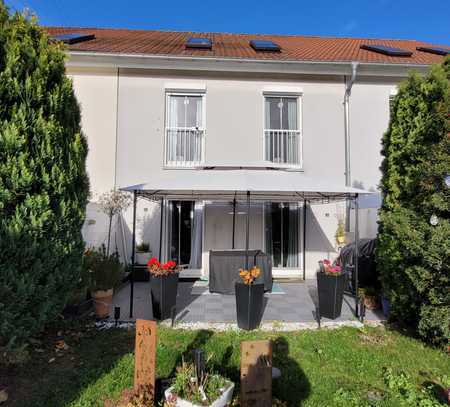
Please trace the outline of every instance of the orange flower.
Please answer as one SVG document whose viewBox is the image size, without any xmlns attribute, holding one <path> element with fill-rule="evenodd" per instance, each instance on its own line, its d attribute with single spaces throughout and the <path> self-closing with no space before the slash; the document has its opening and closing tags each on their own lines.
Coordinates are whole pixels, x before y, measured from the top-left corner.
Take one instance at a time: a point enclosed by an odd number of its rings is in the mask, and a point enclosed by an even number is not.
<svg viewBox="0 0 450 407">
<path fill-rule="evenodd" d="M 253 283 L 256 278 L 260 276 L 261 271 L 258 267 L 254 266 L 252 269 L 248 270 L 243 269 L 239 269 L 239 274 L 245 284 L 249 285 Z"/>
</svg>

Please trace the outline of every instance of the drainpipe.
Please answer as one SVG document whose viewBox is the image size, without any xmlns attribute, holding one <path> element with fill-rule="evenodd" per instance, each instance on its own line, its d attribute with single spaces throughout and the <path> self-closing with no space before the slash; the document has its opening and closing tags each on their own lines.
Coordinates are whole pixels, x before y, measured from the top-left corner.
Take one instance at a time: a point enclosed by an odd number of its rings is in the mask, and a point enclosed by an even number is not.
<svg viewBox="0 0 450 407">
<path fill-rule="evenodd" d="M 350 127 L 349 104 L 352 87 L 356 79 L 357 74 L 358 62 L 352 62 L 351 65 L 352 73 L 350 79 L 345 76 L 345 83 L 344 106 L 344 125 L 345 147 L 345 184 L 347 187 L 351 187 L 351 173 L 350 150 Z M 350 201 L 347 200 L 346 211 L 346 230 L 350 232 L 350 224 L 349 220 L 350 216 Z"/>
</svg>

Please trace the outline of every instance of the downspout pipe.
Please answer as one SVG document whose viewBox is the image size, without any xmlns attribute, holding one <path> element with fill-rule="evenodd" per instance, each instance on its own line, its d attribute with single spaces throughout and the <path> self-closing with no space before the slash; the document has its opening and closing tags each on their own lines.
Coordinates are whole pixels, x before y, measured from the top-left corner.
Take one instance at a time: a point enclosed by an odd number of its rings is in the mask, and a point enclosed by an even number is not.
<svg viewBox="0 0 450 407">
<path fill-rule="evenodd" d="M 351 168 L 350 145 L 350 122 L 349 105 L 352 87 L 356 80 L 357 75 L 357 71 L 359 63 L 357 62 L 351 62 L 351 69 L 352 73 L 350 79 L 347 77 L 345 77 L 344 110 L 344 133 L 345 155 L 345 184 L 347 187 L 351 187 Z M 345 228 L 348 233 L 350 230 L 350 209 L 351 203 L 347 199 L 346 206 Z"/>
<path fill-rule="evenodd" d="M 345 79 L 344 109 L 344 124 L 345 146 L 345 185 L 349 187 L 351 186 L 351 174 L 350 151 L 350 127 L 349 104 L 352 87 L 355 81 L 356 81 L 357 71 L 359 63 L 357 62 L 352 62 L 351 65 L 352 73 L 350 79 Z"/>
</svg>

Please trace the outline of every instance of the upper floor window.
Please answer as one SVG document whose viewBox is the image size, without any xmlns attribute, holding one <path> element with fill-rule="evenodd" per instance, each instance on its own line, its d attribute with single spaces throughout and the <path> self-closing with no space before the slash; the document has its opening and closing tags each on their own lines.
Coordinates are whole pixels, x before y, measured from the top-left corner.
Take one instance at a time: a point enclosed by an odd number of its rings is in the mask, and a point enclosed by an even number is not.
<svg viewBox="0 0 450 407">
<path fill-rule="evenodd" d="M 264 140 L 264 156 L 266 161 L 270 161 L 281 165 L 294 166 L 301 166 L 301 144 L 299 124 L 299 97 L 291 97 L 265 96 L 265 117 Z"/>
<path fill-rule="evenodd" d="M 204 95 L 200 94 L 191 94 L 187 95 L 177 94 L 168 94 L 167 106 L 166 125 L 165 161 L 166 165 L 186 167 L 198 165 L 203 162 L 204 140 L 205 131 L 204 126 Z"/>
</svg>

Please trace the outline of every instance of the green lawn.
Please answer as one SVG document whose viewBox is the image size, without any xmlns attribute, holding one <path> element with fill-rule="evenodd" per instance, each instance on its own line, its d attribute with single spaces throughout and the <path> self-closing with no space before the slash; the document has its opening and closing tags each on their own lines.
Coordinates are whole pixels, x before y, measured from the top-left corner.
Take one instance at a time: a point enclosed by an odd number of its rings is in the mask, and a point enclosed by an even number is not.
<svg viewBox="0 0 450 407">
<path fill-rule="evenodd" d="M 354 405 L 395 406 L 400 405 L 391 399 L 383 379 L 383 367 L 390 367 L 395 372 L 405 371 L 416 385 L 426 382 L 441 382 L 450 376 L 449 356 L 441 351 L 427 347 L 420 342 L 397 332 L 377 328 L 306 331 L 291 333 L 273 333 L 255 332 L 251 333 L 196 331 L 181 331 L 160 327 L 158 331 L 157 370 L 158 377 L 169 377 L 185 352 L 200 346 L 211 356 L 210 367 L 226 375 L 237 383 L 239 375 L 239 342 L 248 339 L 272 339 L 274 343 L 274 365 L 282 370 L 282 378 L 274 382 L 274 396 L 286 402 L 288 406 L 347 406 Z M 11 400 L 4 406 L 72 406 L 103 406 L 104 399 L 117 397 L 124 388 L 132 385 L 134 332 L 121 329 L 98 331 L 92 328 L 86 332 L 66 331 L 61 334 L 69 346 L 67 350 L 56 352 L 52 341 L 33 353 L 32 360 L 20 368 L 9 372 L 8 391 Z M 374 400 L 372 394 L 378 395 Z"/>
</svg>

